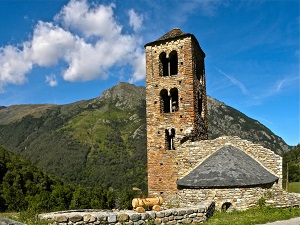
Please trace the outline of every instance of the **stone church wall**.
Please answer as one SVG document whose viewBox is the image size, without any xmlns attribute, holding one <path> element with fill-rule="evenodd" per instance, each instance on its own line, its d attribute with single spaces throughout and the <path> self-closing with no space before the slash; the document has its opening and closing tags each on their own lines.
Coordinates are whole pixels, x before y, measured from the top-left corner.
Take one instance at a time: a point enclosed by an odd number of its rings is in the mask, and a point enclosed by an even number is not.
<svg viewBox="0 0 300 225">
<path fill-rule="evenodd" d="M 257 205 L 260 198 L 267 200 L 266 204 L 273 205 L 275 204 L 284 206 L 287 202 L 295 206 L 299 200 L 299 196 L 287 193 L 282 190 L 282 157 L 270 150 L 246 140 L 243 140 L 238 137 L 221 137 L 214 140 L 205 140 L 197 142 L 187 142 L 181 145 L 177 150 L 178 176 L 180 178 L 186 175 L 204 161 L 208 157 L 225 145 L 230 145 L 242 150 L 262 165 L 267 170 L 279 178 L 278 182 L 269 187 L 236 188 L 202 189 L 181 189 L 177 191 L 176 195 L 165 196 L 166 201 L 165 205 L 176 205 L 180 206 L 196 204 L 204 200 L 212 200 L 216 202 L 216 208 L 220 209 L 224 203 L 226 203 L 236 209 L 245 209 Z"/>
</svg>

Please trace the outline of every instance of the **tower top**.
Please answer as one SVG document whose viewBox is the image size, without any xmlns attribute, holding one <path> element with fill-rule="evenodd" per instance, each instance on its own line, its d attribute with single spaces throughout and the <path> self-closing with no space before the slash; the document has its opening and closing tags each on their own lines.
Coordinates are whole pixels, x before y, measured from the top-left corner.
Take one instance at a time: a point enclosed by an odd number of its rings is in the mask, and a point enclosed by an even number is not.
<svg viewBox="0 0 300 225">
<path fill-rule="evenodd" d="M 189 37 L 191 37 L 195 42 L 201 51 L 205 54 L 202 50 L 199 43 L 194 35 L 190 33 L 186 33 L 182 31 L 182 30 L 178 28 L 175 28 L 173 29 L 162 36 L 154 41 L 148 43 L 144 45 L 144 47 L 149 46 L 150 46 L 174 39 Z"/>
</svg>

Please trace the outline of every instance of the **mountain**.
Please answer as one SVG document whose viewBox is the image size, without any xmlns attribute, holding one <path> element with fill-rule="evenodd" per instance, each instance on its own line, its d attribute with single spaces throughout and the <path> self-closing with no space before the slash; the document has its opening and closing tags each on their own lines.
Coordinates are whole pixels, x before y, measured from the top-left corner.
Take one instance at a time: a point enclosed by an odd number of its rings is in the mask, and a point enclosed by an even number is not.
<svg viewBox="0 0 300 225">
<path fill-rule="evenodd" d="M 243 139 L 251 141 L 254 143 L 260 144 L 264 147 L 268 148 L 280 155 L 282 155 L 287 152 L 292 148 L 285 143 L 285 142 L 282 138 L 276 135 L 269 129 L 258 121 L 248 117 L 244 114 L 237 110 L 213 98 L 208 96 L 208 112 L 209 116 L 208 120 L 208 125 L 209 139 L 213 139 L 223 135 L 230 136 L 238 136 Z"/>
<path fill-rule="evenodd" d="M 91 186 L 104 185 L 118 190 L 129 189 L 135 186 L 143 189 L 147 187 L 146 154 L 146 130 L 145 99 L 145 87 L 139 87 L 126 83 L 118 83 L 117 85 L 103 92 L 100 97 L 65 105 L 17 105 L 0 108 L 0 145 L 13 152 L 20 154 L 51 174 L 55 174 L 68 181 Z M 234 135 L 262 145 L 281 155 L 289 151 L 289 147 L 283 140 L 257 121 L 250 118 L 238 111 L 208 96 L 209 126 L 209 139 L 225 135 Z"/>
</svg>

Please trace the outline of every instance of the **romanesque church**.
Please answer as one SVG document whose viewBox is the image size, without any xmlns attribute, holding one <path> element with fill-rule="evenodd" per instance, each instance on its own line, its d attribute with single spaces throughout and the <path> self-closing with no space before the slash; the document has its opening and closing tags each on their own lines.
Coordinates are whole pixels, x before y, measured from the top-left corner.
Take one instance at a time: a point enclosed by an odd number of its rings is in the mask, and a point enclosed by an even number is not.
<svg viewBox="0 0 300 225">
<path fill-rule="evenodd" d="M 282 158 L 270 150 L 237 137 L 222 137 L 212 140 L 208 140 L 208 120 L 205 63 L 205 54 L 195 36 L 175 28 L 156 40 L 145 45 L 146 55 L 146 100 L 147 134 L 148 186 L 149 197 L 162 196 L 167 207 L 194 205 L 204 200 L 215 200 L 217 208 L 231 208 L 242 209 L 257 205 L 260 198 L 270 199 L 277 204 L 275 194 L 284 192 L 282 188 Z"/>
</svg>

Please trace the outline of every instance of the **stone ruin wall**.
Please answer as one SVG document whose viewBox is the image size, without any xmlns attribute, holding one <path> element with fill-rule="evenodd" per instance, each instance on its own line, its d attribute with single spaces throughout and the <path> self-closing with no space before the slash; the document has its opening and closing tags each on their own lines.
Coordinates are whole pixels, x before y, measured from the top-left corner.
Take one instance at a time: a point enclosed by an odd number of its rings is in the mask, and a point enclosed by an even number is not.
<svg viewBox="0 0 300 225">
<path fill-rule="evenodd" d="M 146 98 L 147 120 L 148 183 L 148 190 L 149 196 L 156 196 L 164 193 L 176 193 L 177 189 L 176 181 L 178 177 L 177 173 L 178 171 L 176 160 L 177 150 L 180 145 L 180 141 L 186 136 L 191 134 L 192 127 L 196 133 L 201 133 L 203 139 L 207 139 L 207 114 L 204 65 L 204 54 L 200 48 L 194 46 L 198 44 L 190 37 L 185 37 L 174 40 L 170 40 L 153 46 L 146 46 Z M 163 52 L 170 54 L 174 49 L 177 53 L 178 57 L 178 74 L 170 76 L 160 76 L 160 62 L 159 55 Z M 169 90 L 176 87 L 178 91 L 178 103 L 179 107 L 178 111 L 169 113 L 162 113 L 160 107 L 160 91 L 163 89 Z M 165 129 L 175 128 L 176 134 L 174 140 L 175 146 L 175 150 L 166 150 Z M 203 102 L 202 106 L 203 110 L 201 119 L 198 110 L 197 93 L 198 89 L 201 90 Z M 196 79 L 196 63 L 201 69 L 202 80 Z M 198 65 L 201 61 L 200 54 L 203 58 L 203 63 L 202 67 Z M 194 58 L 196 53 L 198 59 Z"/>
<path fill-rule="evenodd" d="M 300 202 L 300 195 L 285 192 L 282 188 L 282 158 L 270 150 L 246 140 L 243 140 L 238 137 L 221 137 L 214 140 L 208 140 L 197 142 L 187 142 L 183 144 L 177 152 L 178 169 L 178 177 L 180 178 L 186 175 L 204 161 L 209 156 L 225 145 L 231 145 L 243 151 L 253 158 L 271 173 L 278 177 L 279 177 L 278 183 L 274 183 L 272 187 L 233 188 L 205 189 L 184 189 L 178 190 L 176 194 L 171 194 L 165 198 L 165 204 L 172 206 L 172 205 L 183 206 L 192 205 L 205 200 L 211 200 L 216 202 L 216 208 L 220 209 L 224 203 L 229 203 L 234 209 L 246 209 L 258 205 L 259 198 L 264 198 L 266 201 L 266 205 L 279 207 L 290 206 L 299 206 Z"/>
<path fill-rule="evenodd" d="M 180 178 L 186 175 L 200 164 L 207 158 L 225 145 L 230 145 L 235 147 L 243 151 L 254 159 L 258 162 L 267 170 L 279 178 L 278 186 L 282 187 L 282 157 L 276 154 L 272 151 L 261 146 L 235 136 L 224 136 L 213 140 L 205 140 L 197 142 L 187 142 L 181 145 L 177 152 L 178 172 L 178 177 Z"/>
</svg>

